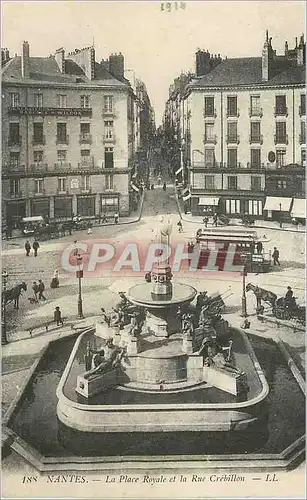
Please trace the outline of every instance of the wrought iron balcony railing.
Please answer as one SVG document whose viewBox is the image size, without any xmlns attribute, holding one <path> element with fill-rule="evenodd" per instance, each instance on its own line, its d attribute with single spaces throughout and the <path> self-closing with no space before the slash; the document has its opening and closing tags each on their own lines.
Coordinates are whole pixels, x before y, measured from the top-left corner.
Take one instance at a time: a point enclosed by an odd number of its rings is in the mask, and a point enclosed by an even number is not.
<svg viewBox="0 0 307 500">
<path fill-rule="evenodd" d="M 226 111 L 226 115 L 227 117 L 231 117 L 235 118 L 240 116 L 240 113 L 238 108 L 236 109 L 227 109 Z"/>
<path fill-rule="evenodd" d="M 275 107 L 275 117 L 278 116 L 286 116 L 287 118 L 288 114 L 288 109 L 285 105 L 285 107 Z"/>
<path fill-rule="evenodd" d="M 206 118 L 215 118 L 217 117 L 216 110 L 214 109 L 207 109 L 205 108 L 203 112 L 203 116 Z"/>
<path fill-rule="evenodd" d="M 8 146 L 20 146 L 22 142 L 22 138 L 19 134 L 18 136 L 16 135 L 17 136 L 12 136 L 8 138 Z"/>
<path fill-rule="evenodd" d="M 288 134 L 278 135 L 280 134 L 275 134 L 274 137 L 274 143 L 277 144 L 288 144 Z"/>
<path fill-rule="evenodd" d="M 249 138 L 250 145 L 251 144 L 263 144 L 263 135 L 261 134 L 251 134 Z"/>
<path fill-rule="evenodd" d="M 226 141 L 227 143 L 238 144 L 240 142 L 239 137 L 239 135 L 237 134 L 230 134 L 226 136 Z"/>
<path fill-rule="evenodd" d="M 217 138 L 215 134 L 213 135 L 204 135 L 203 143 L 204 142 L 206 144 L 216 144 L 217 142 Z"/>
<path fill-rule="evenodd" d="M 299 115 L 301 116 L 305 116 L 306 114 L 306 109 L 305 105 L 301 106 L 303 105 L 299 106 Z"/>
<path fill-rule="evenodd" d="M 65 136 L 57 136 L 56 139 L 56 143 L 57 145 L 62 144 L 69 144 L 69 136 L 67 135 Z"/>
<path fill-rule="evenodd" d="M 263 109 L 259 107 L 250 107 L 249 110 L 249 116 L 252 117 L 262 117 L 263 115 Z"/>
<path fill-rule="evenodd" d="M 35 145 L 45 145 L 46 141 L 45 135 L 37 136 L 33 135 L 32 140 L 32 144 Z"/>
<path fill-rule="evenodd" d="M 92 143 L 92 134 L 88 133 L 81 133 L 79 136 L 79 143 L 81 144 L 85 143 L 90 144 Z"/>
</svg>

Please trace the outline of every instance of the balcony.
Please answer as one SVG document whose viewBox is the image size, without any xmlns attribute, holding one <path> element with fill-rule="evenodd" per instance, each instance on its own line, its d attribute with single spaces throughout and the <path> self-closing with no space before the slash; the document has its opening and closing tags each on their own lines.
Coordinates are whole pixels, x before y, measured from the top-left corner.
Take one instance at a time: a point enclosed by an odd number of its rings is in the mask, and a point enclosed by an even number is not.
<svg viewBox="0 0 307 500">
<path fill-rule="evenodd" d="M 56 144 L 58 145 L 69 144 L 69 136 L 67 135 L 65 136 L 57 136 L 56 139 Z"/>
<path fill-rule="evenodd" d="M 48 171 L 48 164 L 43 162 L 34 162 L 33 164 L 29 165 L 28 171 L 36 174 L 44 173 Z"/>
<path fill-rule="evenodd" d="M 217 138 L 215 134 L 213 134 L 209 136 L 205 135 L 203 140 L 204 144 L 216 144 L 217 142 Z"/>
<path fill-rule="evenodd" d="M 302 146 L 302 144 L 306 144 L 306 135 L 305 133 L 301 134 L 303 133 L 299 134 L 299 142 Z"/>
<path fill-rule="evenodd" d="M 114 117 L 116 116 L 115 111 L 112 107 L 112 109 L 110 108 L 103 108 L 102 111 L 102 116 L 105 117 Z"/>
<path fill-rule="evenodd" d="M 251 185 L 251 189 L 250 187 L 251 192 L 262 192 L 264 191 L 264 187 L 257 185 Z"/>
<path fill-rule="evenodd" d="M 282 144 L 288 144 L 288 134 L 280 135 L 275 134 L 274 137 L 274 141 L 275 145 Z"/>
<path fill-rule="evenodd" d="M 82 144 L 91 144 L 92 142 L 92 134 L 88 133 L 83 133 L 79 134 L 79 143 Z"/>
<path fill-rule="evenodd" d="M 305 116 L 306 114 L 306 109 L 304 104 L 303 106 L 299 106 L 299 115 L 301 116 Z"/>
<path fill-rule="evenodd" d="M 250 144 L 263 144 L 263 135 L 261 134 L 254 134 L 249 136 L 249 140 Z"/>
<path fill-rule="evenodd" d="M 60 195 L 68 195 L 69 193 L 68 189 L 57 188 L 57 194 Z"/>
<path fill-rule="evenodd" d="M 18 135 L 18 136 L 9 137 L 8 140 L 8 146 L 13 147 L 20 147 L 22 142 L 22 140 L 21 136 Z"/>
<path fill-rule="evenodd" d="M 54 163 L 54 168 L 55 170 L 64 171 L 71 170 L 71 163 L 66 162 L 62 161 L 59 161 Z"/>
<path fill-rule="evenodd" d="M 15 198 L 13 199 L 20 198 L 23 196 L 22 191 L 18 190 L 20 191 L 12 192 L 10 192 L 9 195 L 10 198 Z"/>
<path fill-rule="evenodd" d="M 231 117 L 232 118 L 238 118 L 240 115 L 239 109 L 227 109 L 226 114 L 227 118 Z"/>
<path fill-rule="evenodd" d="M 263 112 L 262 108 L 249 108 L 249 116 L 252 117 L 261 117 L 263 116 Z"/>
<path fill-rule="evenodd" d="M 85 186 L 81 187 L 81 194 L 90 194 L 92 192 L 92 188 L 90 187 L 83 187 Z"/>
<path fill-rule="evenodd" d="M 103 137 L 103 142 L 106 143 L 115 143 L 116 141 L 115 135 L 114 133 L 112 134 L 104 134 Z M 133 138 L 134 137 L 129 137 L 130 141 L 128 142 L 131 142 Z"/>
<path fill-rule="evenodd" d="M 92 117 L 92 108 L 66 108 L 57 107 L 59 108 L 41 107 L 16 107 L 8 107 L 8 114 L 16 116 L 24 115 L 33 116 L 73 116 L 82 117 L 80 116 L 88 117 Z"/>
<path fill-rule="evenodd" d="M 204 109 L 203 114 L 204 118 L 215 118 L 217 117 L 216 110 L 214 109 Z"/>
<path fill-rule="evenodd" d="M 42 136 L 33 136 L 32 139 L 32 144 L 35 145 L 45 145 L 46 142 L 45 135 L 40 135 Z"/>
<path fill-rule="evenodd" d="M 33 192 L 33 196 L 38 197 L 45 196 L 46 193 L 45 189 L 40 189 L 39 191 L 35 191 Z"/>
<path fill-rule="evenodd" d="M 288 108 L 286 107 L 275 107 L 275 117 L 278 116 L 286 116 L 287 118 L 288 114 Z"/>
<path fill-rule="evenodd" d="M 94 168 L 94 157 L 92 156 L 88 156 L 86 157 L 82 157 L 80 162 L 78 164 L 78 168 L 84 169 L 93 168 Z"/>
<path fill-rule="evenodd" d="M 240 142 L 239 139 L 239 135 L 235 134 L 231 134 L 226 136 L 226 142 L 229 144 L 238 144 Z"/>
</svg>

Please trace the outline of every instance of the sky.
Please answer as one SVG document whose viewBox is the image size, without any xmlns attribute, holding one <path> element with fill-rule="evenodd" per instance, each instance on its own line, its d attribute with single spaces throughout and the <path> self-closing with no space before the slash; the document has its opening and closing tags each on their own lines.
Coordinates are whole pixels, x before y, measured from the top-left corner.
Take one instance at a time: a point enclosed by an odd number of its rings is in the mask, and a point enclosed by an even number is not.
<svg viewBox="0 0 307 500">
<path fill-rule="evenodd" d="M 170 12 L 161 9 L 162 2 L 158 0 L 142 1 L 98 1 L 85 0 L 79 1 L 55 1 L 1 2 L 2 12 L 2 34 L 1 47 L 7 47 L 12 55 L 21 53 L 22 40 L 27 40 L 30 45 L 30 55 L 40 57 L 55 53 L 56 49 L 63 47 L 67 52 L 95 44 L 97 62 L 113 53 L 120 52 L 125 56 L 125 68 L 134 70 L 136 77 L 141 78 L 145 83 L 155 111 L 157 127 L 161 122 L 169 86 L 182 71 L 195 71 L 195 53 L 198 48 L 207 49 L 214 54 L 220 53 L 222 57 L 260 56 L 267 28 L 272 39 L 273 48 L 279 53 L 284 52 L 284 42 L 288 40 L 290 49 L 295 45 L 295 38 L 305 32 L 305 2 L 301 1 L 218 1 L 198 1 L 186 0 L 184 9 L 179 7 L 182 2 L 178 1 L 176 10 L 174 1 Z"/>
</svg>

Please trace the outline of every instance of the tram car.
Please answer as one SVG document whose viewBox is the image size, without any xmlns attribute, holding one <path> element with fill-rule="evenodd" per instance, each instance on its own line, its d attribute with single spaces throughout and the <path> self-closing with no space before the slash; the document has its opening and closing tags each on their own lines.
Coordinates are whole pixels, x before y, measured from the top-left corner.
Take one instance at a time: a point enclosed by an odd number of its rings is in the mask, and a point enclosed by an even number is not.
<svg viewBox="0 0 307 500">
<path fill-rule="evenodd" d="M 233 256 L 231 262 L 235 265 L 241 265 L 245 262 L 245 268 L 247 272 L 263 273 L 268 272 L 271 268 L 271 252 L 266 250 L 266 245 L 271 240 L 264 238 L 258 238 L 256 230 L 251 230 L 239 228 L 221 228 L 216 227 L 212 228 L 199 229 L 193 239 L 189 238 L 189 250 L 192 251 L 194 245 L 200 245 L 201 250 L 198 265 L 199 269 L 206 267 L 211 250 L 218 250 L 217 257 L 217 265 L 219 270 L 223 271 L 226 259 L 230 252 Z M 261 249 L 259 252 L 259 245 Z"/>
</svg>

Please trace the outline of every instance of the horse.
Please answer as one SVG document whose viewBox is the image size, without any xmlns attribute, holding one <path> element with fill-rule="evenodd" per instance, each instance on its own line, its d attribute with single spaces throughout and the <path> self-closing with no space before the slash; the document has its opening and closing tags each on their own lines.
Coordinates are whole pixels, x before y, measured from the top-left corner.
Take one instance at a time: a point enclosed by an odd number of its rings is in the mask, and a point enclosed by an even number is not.
<svg viewBox="0 0 307 500">
<path fill-rule="evenodd" d="M 277 299 L 277 295 L 276 294 L 272 292 L 259 287 L 259 286 L 248 283 L 246 286 L 246 291 L 253 291 L 256 297 L 257 303 L 257 307 L 261 307 L 261 301 L 263 301 L 269 304 L 273 308 L 275 307 L 275 303 Z"/>
<path fill-rule="evenodd" d="M 10 289 L 3 292 L 2 299 L 5 305 L 14 301 L 14 307 L 15 309 L 19 309 L 19 299 L 21 294 L 23 290 L 27 292 L 27 285 L 25 282 L 21 282 L 14 287 Z"/>
</svg>

